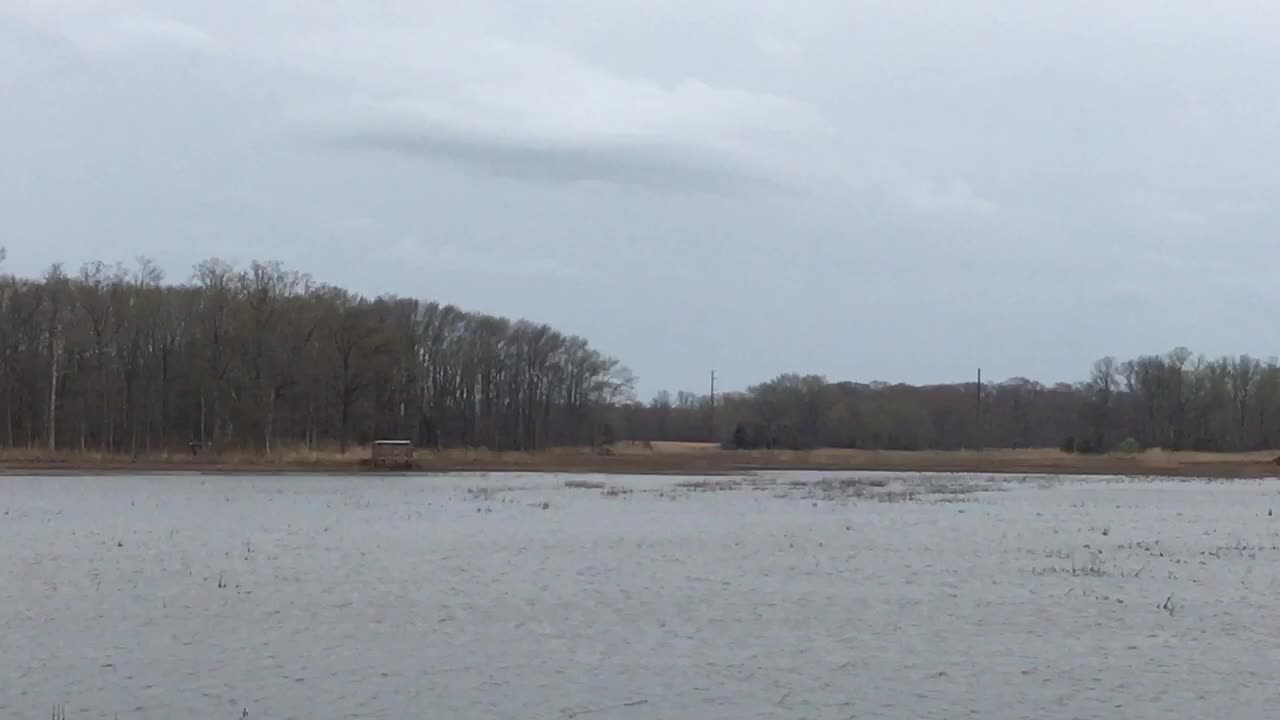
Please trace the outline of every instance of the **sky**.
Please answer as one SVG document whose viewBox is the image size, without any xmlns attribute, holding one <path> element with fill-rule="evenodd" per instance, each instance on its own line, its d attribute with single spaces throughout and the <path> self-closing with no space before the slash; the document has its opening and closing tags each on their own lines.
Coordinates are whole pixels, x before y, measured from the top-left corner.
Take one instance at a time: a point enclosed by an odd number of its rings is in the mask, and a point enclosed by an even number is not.
<svg viewBox="0 0 1280 720">
<path fill-rule="evenodd" d="M 200 259 L 275 260 L 362 293 L 414 296 L 551 324 L 619 358 L 635 372 L 642 398 L 664 388 L 704 391 L 713 367 L 722 389 L 740 389 L 783 372 L 819 373 L 834 380 L 932 382 L 1023 376 L 1047 382 L 1084 379 L 1094 358 L 1159 353 L 1181 344 L 1207 354 L 1280 354 L 1274 318 L 1280 295 L 1273 268 L 1280 260 L 1280 86 L 1271 76 L 1280 63 L 1280 4 L 1265 0 L 1078 0 L 1072 3 L 1004 0 L 682 0 L 438 1 L 432 0 L 0 0 L 0 244 L 7 247 L 6 271 L 34 275 L 52 263 L 154 257 L 173 281 L 186 281 Z"/>
</svg>

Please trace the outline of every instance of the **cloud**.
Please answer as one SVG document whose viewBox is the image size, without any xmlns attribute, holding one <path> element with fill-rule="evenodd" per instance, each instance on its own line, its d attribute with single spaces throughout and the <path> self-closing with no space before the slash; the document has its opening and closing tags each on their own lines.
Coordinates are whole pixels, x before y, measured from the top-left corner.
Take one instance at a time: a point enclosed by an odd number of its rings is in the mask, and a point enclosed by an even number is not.
<svg viewBox="0 0 1280 720">
<path fill-rule="evenodd" d="M 21 21 L 93 58 L 145 57 L 154 52 L 216 53 L 237 73 L 251 72 L 250 83 L 266 87 L 300 136 L 324 138 L 335 147 L 389 151 L 432 162 L 442 160 L 488 173 L 541 181 L 596 181 L 654 189 L 719 191 L 734 190 L 813 190 L 826 181 L 816 170 L 829 155 L 833 131 L 828 118 L 813 104 L 774 92 L 706 81 L 689 71 L 667 79 L 610 68 L 598 55 L 564 44 L 532 39 L 517 5 L 488 0 L 466 7 L 390 3 L 377 14 L 340 6 L 318 13 L 292 3 L 241 8 L 253 22 L 227 24 L 235 13 L 205 13 L 194 20 L 161 14 L 155 3 L 54 0 L 15 13 Z M 775 56 L 790 42 L 780 29 L 748 43 L 764 56 Z M 628 12 L 611 13 L 621 22 Z"/>
<path fill-rule="evenodd" d="M 511 178 L 573 182 L 608 182 L 660 190 L 715 192 L 732 190 L 789 189 L 782 183 L 739 163 L 736 158 L 693 145 L 659 144 L 625 136 L 611 139 L 545 141 L 529 137 L 505 137 L 468 132 L 457 129 L 426 126 L 421 128 L 373 128 L 336 131 L 328 138 L 333 147 L 387 151 L 430 160 L 461 164 Z"/>
<path fill-rule="evenodd" d="M 977 216 L 993 216 L 999 209 L 997 204 L 977 194 L 967 182 L 953 181 L 948 183 L 917 183 L 905 192 L 905 199 L 907 206 L 913 209 L 930 213 L 961 214 Z"/>
<path fill-rule="evenodd" d="M 204 53 L 214 50 L 217 44 L 212 35 L 196 25 L 174 18 L 152 13 L 124 10 L 113 4 L 87 0 L 81 4 L 56 1 L 31 3 L 0 9 L 0 26 L 19 27 L 46 40 L 63 44 L 93 58 L 145 55 L 157 51 L 172 51 Z"/>
<path fill-rule="evenodd" d="M 306 73 L 337 79 L 345 93 L 315 100 L 297 117 L 300 126 L 354 148 L 369 147 L 472 164 L 491 172 L 542 179 L 597 180 L 652 187 L 801 186 L 807 181 L 805 158 L 815 155 L 831 131 L 823 113 L 806 103 L 774 94 L 713 85 L 693 77 L 667 83 L 611 71 L 573 53 L 451 27 L 447 33 L 426 29 L 407 37 L 403 29 L 365 28 L 339 36 L 330 31 L 305 31 L 274 49 L 277 61 Z"/>
<path fill-rule="evenodd" d="M 169 18 L 138 16 L 123 18 L 111 26 L 105 27 L 106 46 L 118 49 L 140 50 L 153 48 L 172 49 L 194 52 L 207 52 L 216 49 L 216 42 L 211 35 L 197 26 Z"/>
<path fill-rule="evenodd" d="M 591 276 L 588 272 L 548 257 L 532 257 L 509 253 L 500 253 L 488 250 L 474 243 L 464 245 L 456 243 L 435 244 L 411 237 L 406 237 L 394 243 L 386 250 L 386 254 L 409 267 L 421 270 L 441 269 L 453 272 L 474 273 L 507 277 L 523 277 L 579 281 Z"/>
</svg>

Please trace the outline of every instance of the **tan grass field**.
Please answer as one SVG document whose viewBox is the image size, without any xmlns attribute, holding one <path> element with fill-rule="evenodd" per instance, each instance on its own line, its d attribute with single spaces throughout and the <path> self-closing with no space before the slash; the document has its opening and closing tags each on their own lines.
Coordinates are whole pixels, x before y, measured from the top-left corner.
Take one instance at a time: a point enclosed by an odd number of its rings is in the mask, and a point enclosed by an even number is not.
<svg viewBox="0 0 1280 720">
<path fill-rule="evenodd" d="M 963 451 L 877 451 L 848 449 L 728 451 L 708 443 L 655 442 L 648 445 L 619 443 L 603 455 L 588 448 L 558 448 L 535 453 L 489 451 L 482 449 L 453 449 L 440 452 L 418 451 L 414 468 L 420 472 L 513 471 L 672 474 L 715 474 L 784 469 L 1006 473 L 1027 474 L 1049 473 L 1066 474 L 1235 478 L 1280 476 L 1280 467 L 1273 462 L 1279 452 L 1231 453 L 1168 452 L 1154 449 L 1137 454 L 1073 455 L 1050 449 Z M 368 448 L 354 447 L 344 454 L 335 449 L 283 448 L 271 453 L 230 451 L 193 457 L 186 452 L 150 453 L 136 457 L 89 452 L 0 449 L 0 473 L 64 473 L 193 471 L 218 473 L 285 472 L 347 473 L 368 472 Z"/>
</svg>

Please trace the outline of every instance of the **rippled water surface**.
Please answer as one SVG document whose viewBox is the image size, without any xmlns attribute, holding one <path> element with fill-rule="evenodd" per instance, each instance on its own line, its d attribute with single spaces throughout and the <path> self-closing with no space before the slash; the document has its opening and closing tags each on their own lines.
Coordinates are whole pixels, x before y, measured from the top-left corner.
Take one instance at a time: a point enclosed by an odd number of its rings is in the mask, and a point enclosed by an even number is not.
<svg viewBox="0 0 1280 720">
<path fill-rule="evenodd" d="M 73 719 L 501 718 L 1280 718 L 1280 516 L 1280 484 L 1020 478 L 1007 484 L 972 476 L 786 474 L 743 479 L 550 476 L 258 477 L 185 476 L 0 478 L 0 718 L 45 718 L 59 702 Z"/>
</svg>

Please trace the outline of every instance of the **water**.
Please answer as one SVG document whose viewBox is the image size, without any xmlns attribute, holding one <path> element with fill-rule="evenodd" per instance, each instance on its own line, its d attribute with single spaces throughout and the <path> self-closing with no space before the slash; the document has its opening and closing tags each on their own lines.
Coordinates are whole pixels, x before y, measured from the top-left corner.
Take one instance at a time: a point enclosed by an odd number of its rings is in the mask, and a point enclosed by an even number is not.
<svg viewBox="0 0 1280 720">
<path fill-rule="evenodd" d="M 859 484 L 818 487 L 819 475 L 789 474 L 740 483 L 673 478 L 585 477 L 633 492 L 565 488 L 563 476 L 337 477 L 53 477 L 0 479 L 0 639 L 0 718 L 46 718 L 55 703 L 66 703 L 68 718 L 363 718 L 1265 718 L 1280 715 L 1280 623 L 1276 611 L 1280 550 L 1280 485 L 1264 482 L 1153 482 L 1034 478 L 1004 484 L 973 477 L 859 475 Z"/>
</svg>

